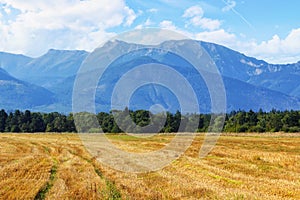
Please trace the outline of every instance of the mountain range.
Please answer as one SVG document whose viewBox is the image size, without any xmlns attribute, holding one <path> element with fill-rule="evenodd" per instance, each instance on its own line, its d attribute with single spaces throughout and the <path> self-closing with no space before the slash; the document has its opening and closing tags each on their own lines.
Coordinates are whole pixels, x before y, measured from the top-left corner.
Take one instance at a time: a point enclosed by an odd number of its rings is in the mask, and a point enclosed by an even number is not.
<svg viewBox="0 0 300 200">
<path fill-rule="evenodd" d="M 93 56 L 99 55 L 103 52 L 113 53 L 116 49 L 129 49 L 136 45 L 120 41 L 113 41 L 97 49 L 91 54 L 85 51 L 69 50 L 56 50 L 52 49 L 40 57 L 36 58 L 2 52 L 0 56 L 0 108 L 9 109 L 28 109 L 47 112 L 53 111 L 72 112 L 72 95 L 74 82 L 77 72 L 84 61 L 90 55 L 89 60 Z M 262 109 L 266 111 L 273 109 L 284 110 L 289 109 L 300 110 L 300 62 L 291 64 L 272 64 L 245 55 L 220 45 L 200 41 L 196 41 L 204 48 L 215 63 L 222 77 L 226 91 L 227 111 L 242 109 L 247 110 L 251 109 L 255 110 Z M 202 77 L 186 61 L 171 53 L 154 50 L 146 53 L 142 50 L 137 52 L 130 52 L 122 56 L 110 65 L 99 81 L 96 93 L 96 105 L 97 111 L 110 111 L 111 95 L 114 87 L 123 74 L 137 66 L 151 63 L 167 65 L 185 77 L 191 85 L 201 103 L 200 110 L 204 112 L 209 112 L 211 105 L 208 91 Z M 175 111 L 181 107 L 173 92 L 156 84 L 149 84 L 138 89 L 130 100 L 130 109 L 148 109 L 154 104 L 160 104 L 171 111 Z M 180 41 L 167 41 L 155 47 L 158 49 L 165 45 L 175 45 Z M 185 42 L 186 49 L 193 50 Z M 137 75 L 135 79 L 142 79 L 142 75 Z M 171 81 L 172 77 L 161 74 Z M 86 73 L 94 73 L 92 69 Z"/>
</svg>

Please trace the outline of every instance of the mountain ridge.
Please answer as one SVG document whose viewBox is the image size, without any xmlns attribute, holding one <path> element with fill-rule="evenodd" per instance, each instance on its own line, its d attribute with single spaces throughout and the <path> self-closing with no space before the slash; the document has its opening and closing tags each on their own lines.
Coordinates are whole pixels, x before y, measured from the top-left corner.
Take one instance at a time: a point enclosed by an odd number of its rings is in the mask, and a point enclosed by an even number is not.
<svg viewBox="0 0 300 200">
<path fill-rule="evenodd" d="M 0 68 L 0 92 L 1 96 L 0 101 L 0 107 L 7 109 L 32 109 L 38 106 L 47 105 L 55 103 L 55 98 L 53 93 L 42 87 L 16 79 L 17 78 L 13 77 L 3 69 Z"/>
<path fill-rule="evenodd" d="M 200 41 L 195 41 L 201 45 L 212 58 L 226 83 L 225 84 L 228 95 L 228 109 L 256 109 L 260 106 L 264 109 L 268 110 L 272 107 L 280 109 L 299 109 L 300 95 L 300 61 L 296 63 L 281 65 L 271 64 L 246 55 L 221 45 Z M 24 80 L 44 88 L 54 94 L 56 101 L 52 101 L 52 111 L 56 107 L 65 112 L 71 112 L 71 98 L 74 81 L 77 72 L 81 65 L 91 54 L 88 52 L 80 50 L 62 50 L 50 49 L 47 53 L 37 58 L 32 58 L 21 55 L 8 54 L 16 59 L 3 59 L 0 52 L 0 66 L 5 69 L 17 79 Z M 192 73 L 185 63 L 171 54 L 167 54 L 160 52 L 154 52 L 152 55 L 147 55 L 150 60 L 146 61 L 170 65 L 175 69 L 180 71 L 184 74 Z M 112 79 L 107 79 L 107 84 L 116 84 L 112 80 L 116 79 L 118 72 L 131 63 L 143 64 L 143 60 L 138 57 L 144 53 L 137 52 L 134 54 L 129 54 L 115 62 L 115 70 L 108 72 Z M 116 48 L 125 50 L 129 48 L 140 44 L 127 43 L 123 41 L 113 41 L 105 44 L 101 47 L 97 48 L 94 53 L 99 56 L 100 52 L 112 51 Z M 49 104 L 44 106 L 40 105 L 39 109 L 45 111 L 49 108 Z M 145 99 L 155 99 L 155 96 L 145 96 Z M 237 102 L 236 99 L 248 99 L 244 102 Z M 262 101 L 255 104 L 251 102 L 259 99 Z M 146 91 L 140 91 L 140 94 L 146 95 Z M 155 91 L 157 95 L 164 95 L 162 93 Z M 248 91 L 244 94 L 240 91 Z M 254 92 L 252 98 L 251 91 Z M 157 45 L 153 47 L 161 47 Z M 2 55 L 7 55 L 3 52 Z M 176 43 L 178 41 L 171 41 Z"/>
</svg>

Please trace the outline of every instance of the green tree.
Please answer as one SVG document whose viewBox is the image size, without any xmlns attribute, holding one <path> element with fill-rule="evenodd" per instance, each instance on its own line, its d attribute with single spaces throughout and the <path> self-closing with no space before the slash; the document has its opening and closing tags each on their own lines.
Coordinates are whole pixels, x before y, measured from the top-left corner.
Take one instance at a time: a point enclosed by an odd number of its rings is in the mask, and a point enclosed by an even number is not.
<svg viewBox="0 0 300 200">
<path fill-rule="evenodd" d="M 22 113 L 19 121 L 19 125 L 21 130 L 21 132 L 32 132 L 30 127 L 31 121 L 31 112 L 28 110 L 26 110 L 24 114 Z"/>
<path fill-rule="evenodd" d="M 2 109 L 0 112 L 0 132 L 4 132 L 6 127 L 6 121 L 8 116 L 6 112 L 4 112 L 6 111 Z"/>
<path fill-rule="evenodd" d="M 46 130 L 46 126 L 41 113 L 32 113 L 31 118 L 30 128 L 30 132 L 45 132 Z"/>
<path fill-rule="evenodd" d="M 71 113 L 67 116 L 66 125 L 66 131 L 71 132 L 77 132 L 76 127 L 74 122 L 74 118 L 73 113 Z"/>
</svg>

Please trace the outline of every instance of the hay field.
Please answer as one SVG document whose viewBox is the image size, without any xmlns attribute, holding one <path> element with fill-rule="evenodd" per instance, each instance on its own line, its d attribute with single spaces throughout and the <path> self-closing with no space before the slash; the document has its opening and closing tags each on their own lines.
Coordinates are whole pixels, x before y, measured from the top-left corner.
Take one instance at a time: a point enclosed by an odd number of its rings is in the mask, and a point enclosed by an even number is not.
<svg viewBox="0 0 300 200">
<path fill-rule="evenodd" d="M 199 150 L 203 141 L 203 135 L 198 135 L 187 151 L 170 165 L 159 171 L 140 174 L 130 174 L 114 170 L 96 161 L 86 150 L 82 144 L 80 138 L 75 134 L 0 134 L 0 199 L 300 199 L 300 134 L 282 134 L 253 134 L 225 135 L 221 136 L 212 152 L 204 160 L 198 157 Z M 154 150 L 162 147 L 172 139 L 173 135 L 160 135 L 145 139 L 138 139 L 125 135 L 108 135 L 109 139 L 120 148 L 130 152 L 140 152 Z"/>
</svg>

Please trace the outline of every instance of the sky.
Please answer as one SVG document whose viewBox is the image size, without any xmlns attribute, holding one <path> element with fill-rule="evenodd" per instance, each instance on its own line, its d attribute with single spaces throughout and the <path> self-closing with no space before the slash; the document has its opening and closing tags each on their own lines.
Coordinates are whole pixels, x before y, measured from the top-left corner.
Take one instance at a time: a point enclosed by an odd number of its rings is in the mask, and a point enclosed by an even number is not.
<svg viewBox="0 0 300 200">
<path fill-rule="evenodd" d="M 271 63 L 292 63 L 300 61 L 300 0 L 209 0 L 205 1 L 193 0 L 51 0 L 0 0 L 0 51 L 22 54 L 33 57 L 39 57 L 50 49 L 77 49 L 91 51 L 97 47 L 104 41 L 125 31 L 150 27 L 164 28 L 184 34 L 193 39 L 220 44 L 250 56 L 265 60 Z"/>
</svg>

